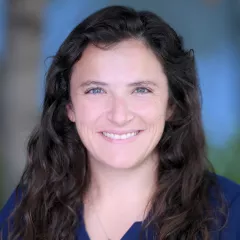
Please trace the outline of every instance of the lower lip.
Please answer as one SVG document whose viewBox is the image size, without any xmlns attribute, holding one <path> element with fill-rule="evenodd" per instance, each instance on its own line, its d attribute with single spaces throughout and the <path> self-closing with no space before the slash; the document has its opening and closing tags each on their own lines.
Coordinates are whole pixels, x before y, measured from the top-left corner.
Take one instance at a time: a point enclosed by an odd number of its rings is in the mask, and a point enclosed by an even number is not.
<svg viewBox="0 0 240 240">
<path fill-rule="evenodd" d="M 114 143 L 129 143 L 135 141 L 136 139 L 143 131 L 139 131 L 135 136 L 125 139 L 114 139 L 107 137 L 102 133 L 100 133 L 103 138 L 109 142 Z"/>
</svg>

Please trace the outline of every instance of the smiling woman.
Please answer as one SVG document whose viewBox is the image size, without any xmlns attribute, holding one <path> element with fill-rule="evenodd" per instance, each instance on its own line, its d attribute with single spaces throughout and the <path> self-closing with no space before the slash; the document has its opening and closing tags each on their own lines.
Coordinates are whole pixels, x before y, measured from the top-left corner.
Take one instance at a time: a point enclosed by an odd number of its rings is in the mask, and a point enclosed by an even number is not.
<svg viewBox="0 0 240 240">
<path fill-rule="evenodd" d="M 80 138 L 84 145 L 88 150 L 88 159 L 91 164 L 91 168 L 94 168 L 95 162 L 104 163 L 104 167 L 125 168 L 131 168 L 136 165 L 140 165 L 143 161 L 149 164 L 156 164 L 157 158 L 153 162 L 154 148 L 160 140 L 168 114 L 168 90 L 167 79 L 162 67 L 157 58 L 153 53 L 151 49 L 145 46 L 143 42 L 138 40 L 126 39 L 111 48 L 106 50 L 90 44 L 84 51 L 80 60 L 76 63 L 71 76 L 70 87 L 70 91 L 71 103 L 68 104 L 68 113 L 69 119 L 75 123 Z M 146 81 L 139 81 L 139 79 L 153 79 Z M 88 79 L 97 79 L 99 80 L 89 82 Z M 101 149 L 108 149 L 102 153 Z M 149 170 L 154 168 L 149 166 Z M 100 169 L 99 163 L 97 168 Z M 121 145 L 114 143 L 122 143 Z"/>
<path fill-rule="evenodd" d="M 73 30 L 58 50 L 47 75 L 45 97 L 41 121 L 32 134 L 28 146 L 28 160 L 25 171 L 19 184 L 0 214 L 0 226 L 4 239 L 60 239 L 102 240 L 113 239 L 155 239 L 164 240 L 183 239 L 188 240 L 207 239 L 239 239 L 240 235 L 237 225 L 240 215 L 240 187 L 232 182 L 215 174 L 206 158 L 204 134 L 201 119 L 200 92 L 195 70 L 193 52 L 184 49 L 179 37 L 171 27 L 155 14 L 147 11 L 136 11 L 128 7 L 112 6 L 101 10 L 88 17 Z"/>
</svg>

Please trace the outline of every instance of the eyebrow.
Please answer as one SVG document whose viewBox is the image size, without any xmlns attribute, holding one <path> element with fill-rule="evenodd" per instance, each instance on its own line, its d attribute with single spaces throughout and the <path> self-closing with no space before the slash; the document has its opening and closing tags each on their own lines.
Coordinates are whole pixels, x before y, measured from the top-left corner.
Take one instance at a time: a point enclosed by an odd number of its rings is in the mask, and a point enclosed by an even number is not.
<svg viewBox="0 0 240 240">
<path fill-rule="evenodd" d="M 157 85 L 156 83 L 149 80 L 141 80 L 143 81 L 139 81 L 133 82 L 128 84 L 128 86 L 132 87 L 133 86 L 148 86 L 150 85 L 156 87 Z M 88 80 L 84 82 L 79 86 L 82 87 L 86 87 L 91 85 L 104 86 L 108 86 L 109 84 L 105 82 L 92 80 Z"/>
</svg>

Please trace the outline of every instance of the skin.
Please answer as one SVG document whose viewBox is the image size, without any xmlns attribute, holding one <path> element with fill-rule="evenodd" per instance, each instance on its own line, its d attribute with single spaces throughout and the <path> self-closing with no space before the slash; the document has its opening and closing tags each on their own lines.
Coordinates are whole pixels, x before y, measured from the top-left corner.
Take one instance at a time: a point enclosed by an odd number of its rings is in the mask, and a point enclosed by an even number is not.
<svg viewBox="0 0 240 240">
<path fill-rule="evenodd" d="M 145 46 L 143 42 L 136 40 L 125 40 L 105 51 L 90 44 L 84 52 L 80 60 L 75 64 L 71 79 L 70 88 L 71 102 L 67 107 L 68 118 L 75 123 L 79 135 L 88 152 L 88 158 L 91 167 L 92 177 L 90 189 L 86 196 L 84 216 L 88 232 L 92 239 L 107 239 L 96 215 L 100 218 L 105 230 L 112 239 L 120 239 L 131 225 L 136 221 L 141 221 L 144 217 L 143 213 L 154 188 L 155 180 L 155 171 L 158 158 L 155 149 L 162 135 L 166 120 L 170 117 L 171 111 L 168 107 L 168 89 L 167 78 L 159 61 L 151 50 Z M 135 137 L 124 140 L 111 140 L 103 136 L 102 132 L 126 133 L 141 130 Z"/>
</svg>

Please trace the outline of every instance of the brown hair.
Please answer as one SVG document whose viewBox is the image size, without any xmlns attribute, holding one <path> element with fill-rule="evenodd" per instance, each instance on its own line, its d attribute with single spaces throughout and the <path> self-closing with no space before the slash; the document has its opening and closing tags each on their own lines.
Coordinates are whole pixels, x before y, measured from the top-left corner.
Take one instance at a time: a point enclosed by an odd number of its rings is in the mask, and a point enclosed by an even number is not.
<svg viewBox="0 0 240 240">
<path fill-rule="evenodd" d="M 69 83 L 73 66 L 80 58 L 89 43 L 108 48 L 122 40 L 134 38 L 144 42 L 156 55 L 163 66 L 167 77 L 170 95 L 169 102 L 175 108 L 171 119 L 166 124 L 163 135 L 157 147 L 159 153 L 158 186 L 152 200 L 149 216 L 146 220 L 144 227 L 153 226 L 156 238 L 161 240 L 180 239 L 191 240 L 196 239 L 200 236 L 205 240 L 210 239 L 210 228 L 213 211 L 210 201 L 210 194 L 215 189 L 215 196 L 221 207 L 223 202 L 220 194 L 217 190 L 215 176 L 206 157 L 206 146 L 201 117 L 200 89 L 195 68 L 193 51 L 188 51 L 183 48 L 183 44 L 180 38 L 170 26 L 154 13 L 146 11 L 135 11 L 134 9 L 120 6 L 111 6 L 103 9 L 91 15 L 77 26 L 69 35 L 60 47 L 53 60 L 47 75 L 45 96 L 41 121 L 32 134 L 28 146 L 28 161 L 25 170 L 18 187 L 23 192 L 20 204 L 13 212 L 14 226 L 10 239 L 16 239 L 21 238 L 29 240 L 51 239 L 71 240 L 75 239 L 75 230 L 78 225 L 79 218 L 78 214 L 81 206 L 83 197 L 88 188 L 90 177 L 88 162 L 85 149 L 77 133 L 74 123 L 70 122 L 66 113 L 66 105 L 70 102 L 69 89 Z"/>
</svg>

